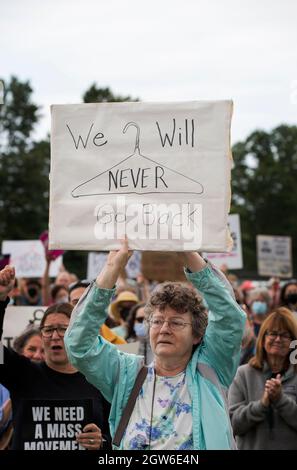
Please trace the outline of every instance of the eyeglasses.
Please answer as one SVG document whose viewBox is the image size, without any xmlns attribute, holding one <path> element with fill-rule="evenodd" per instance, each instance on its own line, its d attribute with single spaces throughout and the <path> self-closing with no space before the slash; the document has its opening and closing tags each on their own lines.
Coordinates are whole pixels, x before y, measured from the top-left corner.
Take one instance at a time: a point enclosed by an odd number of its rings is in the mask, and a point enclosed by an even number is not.
<svg viewBox="0 0 297 470">
<path fill-rule="evenodd" d="M 291 337 L 290 333 L 286 332 L 281 333 L 276 331 L 268 331 L 267 330 L 266 335 L 270 337 L 270 338 L 275 340 L 278 336 L 281 340 L 290 340 L 292 339 L 292 335 Z"/>
<path fill-rule="evenodd" d="M 167 323 L 169 327 L 172 331 L 178 331 L 184 329 L 186 325 L 192 325 L 192 323 L 188 323 L 183 321 L 182 320 L 173 318 L 168 320 L 158 319 L 154 319 L 154 318 L 150 320 L 149 321 L 151 328 L 156 329 L 161 329 L 164 323 Z"/>
<path fill-rule="evenodd" d="M 59 337 L 64 337 L 65 333 L 67 329 L 67 326 L 59 326 L 55 327 L 49 326 L 45 326 L 41 328 L 41 332 L 43 337 L 48 338 L 52 337 L 52 336 L 55 330 L 56 331 Z"/>
</svg>

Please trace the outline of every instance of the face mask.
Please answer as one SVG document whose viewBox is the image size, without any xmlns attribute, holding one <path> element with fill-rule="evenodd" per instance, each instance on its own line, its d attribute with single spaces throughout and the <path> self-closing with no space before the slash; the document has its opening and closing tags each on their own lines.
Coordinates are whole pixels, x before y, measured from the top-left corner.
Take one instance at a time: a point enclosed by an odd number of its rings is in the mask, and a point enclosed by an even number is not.
<svg viewBox="0 0 297 470">
<path fill-rule="evenodd" d="M 291 293 L 286 296 L 286 300 L 288 304 L 296 304 L 297 302 L 297 293 Z"/>
<path fill-rule="evenodd" d="M 267 310 L 267 305 L 265 302 L 259 301 L 254 301 L 252 305 L 252 310 L 254 314 L 262 315 L 266 314 L 268 309 Z"/>
<path fill-rule="evenodd" d="M 134 331 L 136 335 L 136 336 L 141 337 L 145 337 L 147 334 L 147 327 L 145 323 L 135 323 L 133 329 L 134 327 Z"/>
<path fill-rule="evenodd" d="M 67 303 L 69 302 L 68 297 L 67 295 L 62 297 L 58 300 L 57 299 L 57 303 L 61 304 L 62 303 Z"/>
<path fill-rule="evenodd" d="M 126 321 L 131 309 L 130 307 L 122 307 L 120 310 L 120 315 L 123 320 Z"/>
<path fill-rule="evenodd" d="M 35 297 L 38 293 L 37 289 L 33 287 L 29 288 L 28 289 L 28 293 L 30 297 Z"/>
</svg>

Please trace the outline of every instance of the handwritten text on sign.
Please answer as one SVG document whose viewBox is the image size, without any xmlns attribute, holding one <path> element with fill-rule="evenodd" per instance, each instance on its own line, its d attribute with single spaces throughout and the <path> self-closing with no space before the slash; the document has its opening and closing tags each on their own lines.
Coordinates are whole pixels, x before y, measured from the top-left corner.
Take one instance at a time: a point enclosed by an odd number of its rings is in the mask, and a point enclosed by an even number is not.
<svg viewBox="0 0 297 470">
<path fill-rule="evenodd" d="M 52 146 L 50 224 L 50 248 L 97 250 L 108 250 L 116 247 L 118 238 L 127 232 L 131 248 L 143 250 L 181 250 L 206 248 L 210 251 L 226 250 L 227 238 L 226 232 L 228 205 L 230 194 L 230 161 L 229 136 L 232 102 L 221 102 L 156 104 L 126 103 L 70 105 L 52 107 Z"/>
</svg>

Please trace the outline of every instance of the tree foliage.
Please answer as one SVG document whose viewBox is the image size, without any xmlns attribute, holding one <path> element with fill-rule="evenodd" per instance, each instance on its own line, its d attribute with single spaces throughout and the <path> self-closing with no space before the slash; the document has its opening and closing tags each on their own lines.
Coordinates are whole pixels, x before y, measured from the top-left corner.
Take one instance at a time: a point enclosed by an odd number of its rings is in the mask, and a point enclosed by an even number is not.
<svg viewBox="0 0 297 470">
<path fill-rule="evenodd" d="M 93 83 L 86 91 L 83 95 L 83 103 L 96 103 L 113 102 L 138 101 L 138 97 L 134 99 L 129 96 L 116 95 L 111 91 L 109 87 L 103 88 L 98 88 L 96 84 L 97 83 Z"/>
<path fill-rule="evenodd" d="M 296 214 L 297 186 L 296 182 L 297 172 L 297 126 L 280 125 L 269 133 L 264 131 L 258 130 L 254 132 L 243 142 L 236 143 L 233 148 L 233 153 L 235 166 L 232 173 L 232 187 L 233 191 L 232 204 L 232 211 L 240 214 L 244 254 L 244 263 L 246 268 L 256 270 L 256 234 L 292 236 L 294 263 L 294 269 L 296 273 L 297 257 L 297 221 Z"/>
<path fill-rule="evenodd" d="M 0 243 L 4 239 L 18 240 L 23 239 L 36 239 L 48 223 L 48 210 L 50 149 L 48 140 L 37 142 L 33 140 L 32 135 L 35 125 L 39 120 L 38 107 L 31 100 L 32 89 L 29 82 L 21 82 L 15 77 L 11 77 L 10 81 L 4 84 L 4 104 L 0 106 L 0 141 L 1 145 L 0 162 Z"/>
<path fill-rule="evenodd" d="M 33 129 L 39 118 L 38 111 L 38 107 L 31 100 L 32 89 L 29 82 L 21 82 L 15 77 L 13 75 L 7 84 L 3 79 L 4 87 L 4 104 L 0 106 L 0 152 L 26 150 L 30 144 L 30 139 Z"/>
</svg>

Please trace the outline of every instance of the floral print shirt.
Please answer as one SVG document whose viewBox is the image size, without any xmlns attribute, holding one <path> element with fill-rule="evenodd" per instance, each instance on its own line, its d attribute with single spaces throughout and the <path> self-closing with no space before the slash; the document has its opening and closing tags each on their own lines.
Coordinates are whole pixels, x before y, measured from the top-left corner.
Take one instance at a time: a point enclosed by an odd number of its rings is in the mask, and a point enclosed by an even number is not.
<svg viewBox="0 0 297 470">
<path fill-rule="evenodd" d="M 148 373 L 137 399 L 126 430 L 123 439 L 123 449 L 130 450 L 154 450 L 161 449 L 184 450 L 189 450 L 193 449 L 192 427 L 192 411 L 191 400 L 186 383 L 186 373 L 184 371 L 175 376 L 159 376 L 155 375 L 153 364 L 148 367 Z"/>
</svg>

